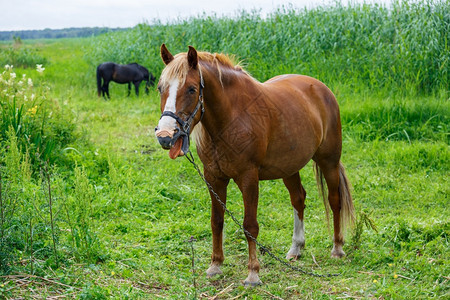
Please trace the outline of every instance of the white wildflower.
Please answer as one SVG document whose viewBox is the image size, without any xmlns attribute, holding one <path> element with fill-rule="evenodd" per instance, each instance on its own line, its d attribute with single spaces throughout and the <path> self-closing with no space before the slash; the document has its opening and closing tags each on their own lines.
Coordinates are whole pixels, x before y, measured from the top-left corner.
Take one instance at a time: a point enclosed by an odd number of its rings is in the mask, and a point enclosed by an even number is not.
<svg viewBox="0 0 450 300">
<path fill-rule="evenodd" d="M 33 87 L 33 83 L 31 78 L 28 78 L 28 85 L 29 87 Z"/>
<path fill-rule="evenodd" d="M 15 79 L 16 77 L 16 73 L 12 72 L 11 74 L 10 72 L 10 78 Z"/>
<path fill-rule="evenodd" d="M 32 94 L 31 97 L 31 101 L 33 101 L 35 97 L 35 94 Z"/>
<path fill-rule="evenodd" d="M 13 66 L 8 64 L 6 65 L 5 66 L 6 71 L 7 70 L 11 70 L 13 67 Z"/>
<path fill-rule="evenodd" d="M 36 70 L 40 73 L 41 73 L 46 69 L 42 67 L 42 64 L 36 64 Z"/>
</svg>

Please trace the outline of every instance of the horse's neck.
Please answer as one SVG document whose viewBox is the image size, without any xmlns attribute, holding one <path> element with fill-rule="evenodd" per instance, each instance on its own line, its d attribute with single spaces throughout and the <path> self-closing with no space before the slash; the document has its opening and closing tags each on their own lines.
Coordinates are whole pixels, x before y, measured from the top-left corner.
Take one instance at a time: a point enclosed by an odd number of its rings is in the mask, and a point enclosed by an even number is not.
<svg viewBox="0 0 450 300">
<path fill-rule="evenodd" d="M 204 100 L 205 106 L 205 113 L 202 124 L 207 132 L 212 136 L 219 134 L 232 122 L 242 106 L 239 102 L 243 89 L 247 88 L 249 79 L 245 78 L 240 78 L 238 73 L 232 75 L 232 71 L 223 71 L 221 81 L 216 72 L 210 72 L 210 70 L 205 78 Z M 241 76 L 247 76 L 242 74 Z"/>
</svg>

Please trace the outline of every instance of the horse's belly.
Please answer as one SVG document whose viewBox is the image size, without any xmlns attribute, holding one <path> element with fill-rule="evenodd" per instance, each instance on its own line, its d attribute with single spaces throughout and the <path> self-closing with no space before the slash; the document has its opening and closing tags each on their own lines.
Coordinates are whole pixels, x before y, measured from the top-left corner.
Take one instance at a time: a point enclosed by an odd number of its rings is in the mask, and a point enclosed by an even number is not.
<svg viewBox="0 0 450 300">
<path fill-rule="evenodd" d="M 309 162 L 316 152 L 322 140 L 321 129 L 320 122 L 313 122 L 312 119 L 306 117 L 300 112 L 296 113 L 294 109 L 288 113 L 284 113 L 285 119 L 279 123 L 275 130 L 273 129 L 267 139 L 266 150 L 262 160 L 260 162 L 260 179 L 266 179 L 283 178 L 292 175 L 297 172 Z M 312 125 L 316 123 L 316 126 Z"/>
<path fill-rule="evenodd" d="M 284 178 L 293 175 L 301 169 L 310 161 L 317 149 L 317 145 L 314 143 L 309 144 L 291 143 L 288 148 L 282 147 L 278 148 L 278 150 L 270 153 L 267 153 L 265 158 L 259 168 L 259 176 L 261 180 Z"/>
<path fill-rule="evenodd" d="M 268 180 L 284 178 L 292 176 L 305 166 L 309 160 L 301 164 L 293 165 L 285 167 L 275 166 L 261 166 L 259 172 L 259 179 L 262 180 Z"/>
</svg>

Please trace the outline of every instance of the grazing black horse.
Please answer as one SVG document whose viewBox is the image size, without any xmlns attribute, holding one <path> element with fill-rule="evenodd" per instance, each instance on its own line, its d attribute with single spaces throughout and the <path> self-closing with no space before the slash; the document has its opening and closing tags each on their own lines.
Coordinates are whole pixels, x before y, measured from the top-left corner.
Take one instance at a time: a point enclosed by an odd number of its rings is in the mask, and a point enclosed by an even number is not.
<svg viewBox="0 0 450 300">
<path fill-rule="evenodd" d="M 139 86 L 142 81 L 146 81 L 145 91 L 148 95 L 149 90 L 148 89 L 149 85 L 154 86 L 155 77 L 144 67 L 136 63 L 133 63 L 125 65 L 118 64 L 110 62 L 106 62 L 101 64 L 97 68 L 97 79 L 98 97 L 101 93 L 106 100 L 105 94 L 110 99 L 109 90 L 109 82 L 112 81 L 122 84 L 124 83 L 128 83 L 128 96 L 130 95 L 131 89 L 131 83 L 133 83 L 135 87 L 135 91 L 137 96 L 139 96 Z M 103 79 L 103 86 L 102 83 L 102 77 Z"/>
</svg>

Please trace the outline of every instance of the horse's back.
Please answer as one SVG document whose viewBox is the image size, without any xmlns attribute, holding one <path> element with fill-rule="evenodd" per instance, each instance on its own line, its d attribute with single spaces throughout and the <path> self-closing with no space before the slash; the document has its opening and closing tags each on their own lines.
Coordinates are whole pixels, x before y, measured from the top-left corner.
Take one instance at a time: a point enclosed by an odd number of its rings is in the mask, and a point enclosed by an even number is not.
<svg viewBox="0 0 450 300">
<path fill-rule="evenodd" d="M 334 95 L 328 87 L 322 82 L 310 76 L 291 74 L 287 74 L 274 77 L 263 83 L 264 90 L 271 100 L 277 104 L 283 111 L 288 110 L 299 111 L 300 114 L 308 114 L 309 117 L 321 122 L 330 123 L 336 123 L 336 118 L 339 114 L 339 110 L 337 101 Z"/>
<path fill-rule="evenodd" d="M 145 77 L 145 75 L 141 68 L 143 67 L 141 66 L 136 63 L 130 63 L 132 64 L 123 65 L 119 65 L 116 67 L 115 74 L 115 79 L 120 83 L 125 83 L 129 82 L 142 81 Z"/>
<path fill-rule="evenodd" d="M 304 75 L 290 74 L 284 74 L 272 78 L 263 83 L 268 89 L 279 90 L 284 90 L 294 92 L 298 92 L 303 93 L 305 97 L 309 97 L 313 98 L 320 97 L 327 98 L 323 100 L 335 102 L 330 104 L 337 104 L 334 94 L 331 91 L 324 83 L 317 79 L 309 76 Z"/>
<path fill-rule="evenodd" d="M 114 68 L 116 64 L 112 62 L 106 62 L 99 64 L 97 68 L 97 69 L 101 70 L 105 70 L 114 69 Z"/>
</svg>

